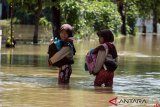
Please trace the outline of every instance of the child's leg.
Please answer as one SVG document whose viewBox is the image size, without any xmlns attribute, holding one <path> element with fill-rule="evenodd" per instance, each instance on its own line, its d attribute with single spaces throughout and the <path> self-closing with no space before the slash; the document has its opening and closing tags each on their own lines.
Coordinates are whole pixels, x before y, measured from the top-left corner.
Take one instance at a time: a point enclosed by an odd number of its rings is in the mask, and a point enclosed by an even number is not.
<svg viewBox="0 0 160 107">
<path fill-rule="evenodd" d="M 94 83 L 94 86 L 100 86 L 104 83 L 106 76 L 105 71 L 106 73 L 106 71 L 102 69 L 103 70 L 100 70 L 96 76 Z"/>
<path fill-rule="evenodd" d="M 100 85 L 105 84 L 106 88 L 107 86 L 112 87 L 113 83 L 114 72 L 106 71 L 103 69 L 101 70 L 100 70 L 98 74 L 97 73 L 96 78 L 94 82 L 94 86 L 102 86 Z"/>
<path fill-rule="evenodd" d="M 112 87 L 113 83 L 114 73 L 114 71 L 107 71 L 107 76 L 105 82 L 105 84 L 106 88 L 107 86 Z"/>
<path fill-rule="evenodd" d="M 71 76 L 72 70 L 71 65 L 65 65 L 61 67 L 60 66 L 59 72 L 58 83 L 61 84 L 68 84 L 70 79 L 70 74 Z"/>
</svg>

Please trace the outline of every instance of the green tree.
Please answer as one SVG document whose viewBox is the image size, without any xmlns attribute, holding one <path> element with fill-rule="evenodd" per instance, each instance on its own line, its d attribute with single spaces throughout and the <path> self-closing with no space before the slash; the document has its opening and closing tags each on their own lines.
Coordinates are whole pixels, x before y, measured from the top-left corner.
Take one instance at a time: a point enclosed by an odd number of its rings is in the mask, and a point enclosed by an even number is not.
<svg viewBox="0 0 160 107">
<path fill-rule="evenodd" d="M 62 0 L 60 4 L 62 16 L 61 14 L 61 22 L 63 23 L 67 23 L 72 25 L 72 27 L 73 25 L 76 32 L 78 28 L 79 29 L 78 25 L 80 21 L 82 7 L 79 5 L 81 5 L 79 1 L 71 0 Z"/>
<path fill-rule="evenodd" d="M 117 0 L 113 2 L 117 4 L 117 8 L 119 13 L 120 14 L 122 23 L 121 28 L 121 34 L 125 35 L 129 33 L 130 34 L 134 35 L 135 33 L 135 26 L 136 20 L 138 16 L 138 12 L 139 14 L 137 7 L 134 2 L 136 1 L 133 0 Z"/>
<path fill-rule="evenodd" d="M 61 20 L 60 6 L 60 1 L 58 0 L 52 0 L 52 4 L 55 4 L 53 5 L 52 6 L 52 21 L 53 25 L 52 23 L 53 27 L 52 25 L 53 31 L 53 37 L 59 37 L 60 35 L 59 33 L 61 22 L 60 18 Z"/>
<path fill-rule="evenodd" d="M 153 17 L 153 33 L 157 33 L 157 24 L 158 20 L 160 17 L 160 4 L 159 0 L 136 0 L 134 1 L 138 8 L 140 13 L 140 17 L 141 16 L 145 19 L 149 17 Z"/>
<path fill-rule="evenodd" d="M 126 29 L 126 1 L 124 0 L 117 0 L 116 3 L 117 1 L 118 12 L 120 13 L 122 22 L 121 31 L 122 34 L 125 35 L 127 34 Z"/>
<path fill-rule="evenodd" d="M 39 21 L 42 10 L 42 2 L 43 4 L 42 0 L 13 0 L 15 1 L 11 0 L 8 0 L 9 3 L 13 3 L 13 7 L 14 6 L 20 5 L 20 9 L 27 12 L 28 13 L 29 13 L 33 14 L 34 18 L 34 20 L 35 24 L 34 22 L 35 28 L 33 38 L 33 43 L 36 44 L 38 43 L 38 31 L 39 27 L 38 29 L 39 25 Z"/>
<path fill-rule="evenodd" d="M 82 35 L 80 36 L 90 36 L 93 31 L 95 31 L 106 28 L 109 28 L 115 31 L 116 32 L 118 32 L 120 24 L 121 24 L 120 17 L 119 13 L 117 12 L 117 8 L 113 3 L 109 1 L 105 1 L 87 0 L 77 0 L 79 1 L 71 0 L 63 0 L 63 2 L 61 2 L 61 8 L 62 18 L 62 22 L 68 23 L 72 25 L 74 25 L 74 29 Z"/>
<path fill-rule="evenodd" d="M 135 35 L 136 32 L 135 27 L 138 16 L 138 12 L 139 14 L 138 9 L 136 6 L 132 1 L 128 1 L 127 3 L 126 1 L 126 23 L 129 29 L 127 29 L 127 33 L 132 34 L 130 35 Z"/>
<path fill-rule="evenodd" d="M 38 43 L 38 31 L 39 27 L 38 29 L 39 25 L 39 21 L 42 9 L 42 0 L 37 0 L 35 3 L 35 8 L 33 8 L 33 11 L 35 19 L 35 27 L 33 39 L 33 43 L 36 44 Z"/>
</svg>

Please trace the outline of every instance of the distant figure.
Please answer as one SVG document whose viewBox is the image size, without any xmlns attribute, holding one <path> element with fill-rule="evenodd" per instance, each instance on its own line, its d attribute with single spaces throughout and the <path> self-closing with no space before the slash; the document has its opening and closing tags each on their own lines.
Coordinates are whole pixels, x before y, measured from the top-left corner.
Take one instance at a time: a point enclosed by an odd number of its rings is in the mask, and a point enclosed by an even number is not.
<svg viewBox="0 0 160 107">
<path fill-rule="evenodd" d="M 13 36 L 12 39 L 9 35 L 6 41 L 6 48 L 10 48 L 15 47 L 16 42 Z"/>
<path fill-rule="evenodd" d="M 73 54 L 74 56 L 76 51 L 75 49 L 72 38 L 73 36 L 73 29 L 71 25 L 67 24 L 63 24 L 60 29 L 60 39 L 56 38 L 54 39 L 56 40 L 51 40 L 51 44 L 49 46 L 48 51 L 49 57 L 49 61 L 48 59 L 49 65 L 50 65 L 54 66 L 59 67 L 59 71 L 58 82 L 60 84 L 68 84 L 70 79 L 70 76 L 72 72 L 72 69 L 71 64 L 73 64 L 74 63 L 73 58 Z"/>
<path fill-rule="evenodd" d="M 105 29 L 97 32 L 98 38 L 99 36 L 99 41 L 100 45 L 88 52 L 87 55 L 91 55 L 93 57 L 87 56 L 85 57 L 89 59 L 86 59 L 86 71 L 88 67 L 90 71 L 89 70 L 90 74 L 92 74 L 96 76 L 94 83 L 94 86 L 102 86 L 103 83 L 106 87 L 112 87 L 113 83 L 114 71 L 116 70 L 117 66 L 117 57 L 118 57 L 116 48 L 114 44 L 112 43 L 114 40 L 114 36 L 111 30 Z M 95 57 L 96 55 L 96 59 Z"/>
</svg>

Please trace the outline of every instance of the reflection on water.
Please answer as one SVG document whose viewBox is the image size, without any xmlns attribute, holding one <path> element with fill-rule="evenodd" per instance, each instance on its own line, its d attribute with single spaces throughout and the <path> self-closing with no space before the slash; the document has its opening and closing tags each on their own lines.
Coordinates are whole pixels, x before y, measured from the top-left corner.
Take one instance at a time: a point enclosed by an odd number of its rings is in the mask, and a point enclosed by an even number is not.
<svg viewBox="0 0 160 107">
<path fill-rule="evenodd" d="M 98 43 L 97 41 L 93 41 L 86 44 L 86 41 L 82 41 L 76 42 L 76 46 L 77 52 L 75 58 L 75 63 L 73 66 L 73 74 L 71 78 L 71 82 L 69 86 L 59 86 L 57 83 L 57 78 L 58 72 L 57 68 L 48 67 L 47 62 L 47 45 L 39 45 L 35 46 L 31 45 L 18 45 L 13 49 L 7 49 L 3 47 L 2 48 L 0 56 L 1 61 L 0 64 L 0 107 L 65 107 L 108 107 L 112 105 L 107 102 L 111 99 L 115 97 L 121 97 L 134 98 L 132 97 L 145 98 L 147 101 L 147 105 L 138 105 L 141 107 L 149 107 L 156 103 L 155 102 L 160 99 L 160 48 L 160 37 L 156 36 L 146 35 L 147 36 L 131 37 L 126 37 L 116 38 L 115 45 L 117 46 L 119 58 L 119 66 L 115 73 L 113 89 L 109 88 L 94 88 L 93 83 L 94 77 L 86 72 L 84 70 L 84 56 L 87 51 L 91 48 L 95 47 Z M 155 101 L 148 101 L 154 97 Z M 129 104 L 130 107 L 135 107 L 135 105 Z"/>
</svg>

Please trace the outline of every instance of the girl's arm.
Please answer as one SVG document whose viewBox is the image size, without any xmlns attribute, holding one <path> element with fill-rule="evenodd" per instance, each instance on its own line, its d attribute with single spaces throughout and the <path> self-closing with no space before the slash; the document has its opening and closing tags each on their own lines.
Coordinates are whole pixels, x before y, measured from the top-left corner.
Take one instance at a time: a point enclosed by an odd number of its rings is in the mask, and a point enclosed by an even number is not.
<svg viewBox="0 0 160 107">
<path fill-rule="evenodd" d="M 65 56 L 69 55 L 71 50 L 69 46 L 64 46 L 66 47 L 62 47 L 61 50 L 56 53 L 49 59 L 52 64 L 53 64 L 64 58 Z"/>
<path fill-rule="evenodd" d="M 94 74 L 98 73 L 102 67 L 105 61 L 106 57 L 106 51 L 104 50 L 99 50 L 97 56 L 95 68 L 94 67 L 93 74 Z"/>
</svg>

